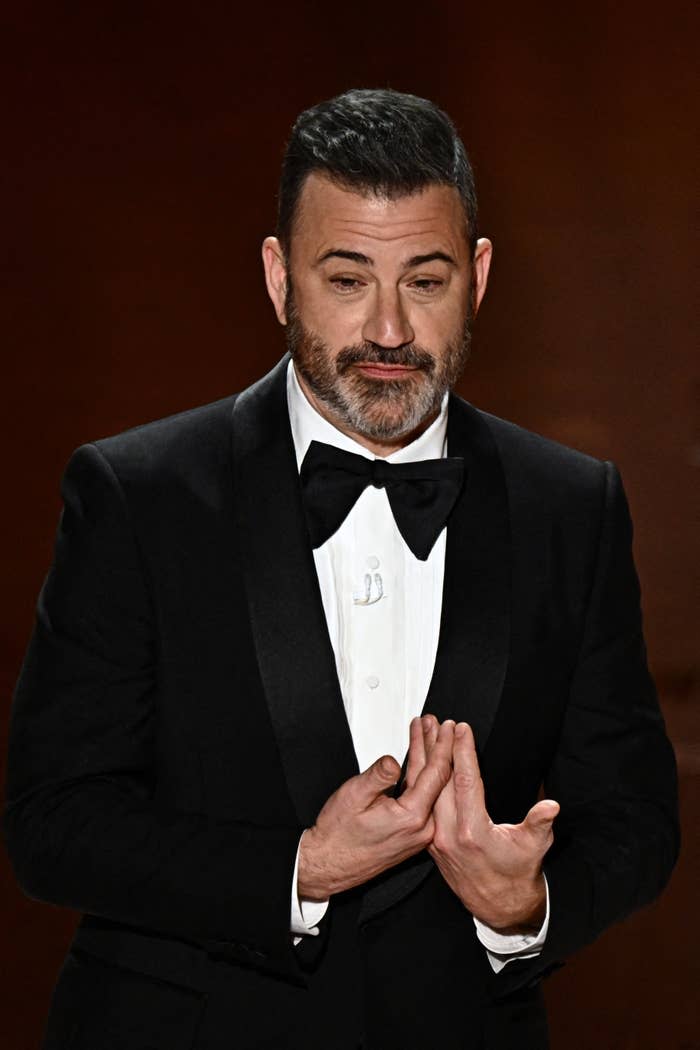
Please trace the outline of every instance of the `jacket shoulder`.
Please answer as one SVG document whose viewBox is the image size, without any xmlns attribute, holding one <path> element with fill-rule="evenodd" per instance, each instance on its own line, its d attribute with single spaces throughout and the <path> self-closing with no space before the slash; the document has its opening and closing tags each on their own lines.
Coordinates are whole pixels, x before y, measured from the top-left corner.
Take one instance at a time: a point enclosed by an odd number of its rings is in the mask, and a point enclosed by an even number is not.
<svg viewBox="0 0 700 1050">
<path fill-rule="evenodd" d="M 548 500 L 592 497 L 598 500 L 605 483 L 607 467 L 605 462 L 479 409 L 475 409 L 481 421 L 488 429 L 497 448 L 509 487 L 527 490 L 530 496 L 539 496 Z"/>
<path fill-rule="evenodd" d="M 156 464 L 174 458 L 181 460 L 190 458 L 200 452 L 209 451 L 228 439 L 232 410 L 238 395 L 234 394 L 219 400 L 130 428 L 118 434 L 96 440 L 94 444 L 108 461 L 116 468 L 139 462 Z"/>
<path fill-rule="evenodd" d="M 133 507 L 142 506 L 150 515 L 158 505 L 166 512 L 173 512 L 183 499 L 197 498 L 213 505 L 219 505 L 222 492 L 226 491 L 231 459 L 231 417 L 237 394 L 217 401 L 134 427 L 120 433 L 85 444 L 74 452 L 64 472 L 62 491 L 71 482 L 79 484 L 83 492 L 93 497 L 99 485 L 98 476 L 114 481 Z"/>
<path fill-rule="evenodd" d="M 230 469 L 232 410 L 238 395 L 234 394 L 220 400 L 130 428 L 120 433 L 95 440 L 76 449 L 67 467 L 63 478 L 82 476 L 82 468 L 101 463 L 117 482 L 129 501 L 133 498 L 151 502 L 159 497 L 187 492 L 211 499 L 221 487 L 222 474 Z M 93 488 L 91 467 L 88 478 L 84 483 Z"/>
</svg>

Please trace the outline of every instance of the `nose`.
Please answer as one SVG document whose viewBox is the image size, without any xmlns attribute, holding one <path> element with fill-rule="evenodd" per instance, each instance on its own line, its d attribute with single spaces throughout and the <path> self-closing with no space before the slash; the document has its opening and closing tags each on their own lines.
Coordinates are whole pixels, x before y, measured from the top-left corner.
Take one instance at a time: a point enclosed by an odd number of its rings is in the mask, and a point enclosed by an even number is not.
<svg viewBox="0 0 700 1050">
<path fill-rule="evenodd" d="M 372 303 L 363 327 L 363 337 L 366 341 L 382 347 L 393 348 L 410 343 L 414 340 L 414 333 L 397 288 L 390 289 L 378 289 Z"/>
</svg>

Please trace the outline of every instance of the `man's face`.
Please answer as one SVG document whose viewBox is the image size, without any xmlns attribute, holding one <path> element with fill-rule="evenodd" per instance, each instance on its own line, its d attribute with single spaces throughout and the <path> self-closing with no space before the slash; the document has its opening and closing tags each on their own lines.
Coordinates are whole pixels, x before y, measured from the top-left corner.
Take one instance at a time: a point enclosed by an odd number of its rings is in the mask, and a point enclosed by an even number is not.
<svg viewBox="0 0 700 1050">
<path fill-rule="evenodd" d="M 491 245 L 480 240 L 474 260 L 470 260 L 463 209 L 456 189 L 438 185 L 393 201 L 344 189 L 316 173 L 309 176 L 301 193 L 287 261 L 274 238 L 268 238 L 263 247 L 268 288 L 281 322 L 288 326 L 288 343 L 302 386 L 309 400 L 328 421 L 383 456 L 413 439 L 436 415 L 445 391 L 454 384 L 469 353 L 469 324 L 485 289 Z"/>
</svg>

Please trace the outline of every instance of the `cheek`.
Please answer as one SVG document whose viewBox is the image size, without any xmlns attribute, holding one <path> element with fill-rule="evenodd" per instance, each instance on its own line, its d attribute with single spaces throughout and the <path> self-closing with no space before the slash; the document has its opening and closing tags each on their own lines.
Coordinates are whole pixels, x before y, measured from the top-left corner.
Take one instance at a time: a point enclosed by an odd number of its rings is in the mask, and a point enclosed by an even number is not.
<svg viewBox="0 0 700 1050">
<path fill-rule="evenodd" d="M 417 314 L 412 322 L 416 343 L 437 356 L 443 356 L 448 348 L 461 341 L 466 317 L 463 311 L 450 310 L 424 310 Z"/>
<path fill-rule="evenodd" d="M 417 342 L 433 353 L 440 354 L 449 345 L 461 340 L 468 314 L 469 296 L 468 281 L 452 281 L 444 297 L 428 302 L 408 302 L 409 317 Z"/>
<path fill-rule="evenodd" d="M 340 301 L 335 296 L 320 292 L 301 294 L 295 291 L 296 305 L 299 318 L 305 330 L 312 333 L 330 348 L 338 350 L 361 339 L 361 333 L 364 321 L 364 316 L 361 305 Z"/>
</svg>

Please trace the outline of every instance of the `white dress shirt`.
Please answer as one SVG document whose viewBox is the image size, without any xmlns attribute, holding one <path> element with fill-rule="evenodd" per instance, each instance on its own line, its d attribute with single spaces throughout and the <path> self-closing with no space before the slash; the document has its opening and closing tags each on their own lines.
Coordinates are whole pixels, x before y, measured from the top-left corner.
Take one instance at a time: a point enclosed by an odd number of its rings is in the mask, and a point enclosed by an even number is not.
<svg viewBox="0 0 700 1050">
<path fill-rule="evenodd" d="M 364 771 L 380 756 L 391 753 L 401 765 L 408 748 L 410 720 L 422 712 L 433 671 L 440 627 L 447 528 L 443 528 L 426 561 L 416 559 L 397 529 L 385 490 L 369 486 L 365 489 L 338 530 L 313 553 L 341 691 L 360 771 Z M 371 459 L 376 458 L 370 451 L 334 427 L 313 408 L 302 391 L 291 361 L 287 373 L 288 407 L 298 469 L 313 439 Z M 477 933 L 496 972 L 511 958 L 536 956 L 545 939 L 550 911 L 547 899 L 547 917 L 538 935 L 500 935 L 475 919 Z M 437 418 L 416 440 L 385 458 L 390 464 L 440 458 L 446 455 L 447 394 Z M 296 890 L 298 868 L 295 864 L 291 908 L 291 931 L 297 937 L 318 934 L 317 925 L 329 904 L 299 900 Z"/>
</svg>

